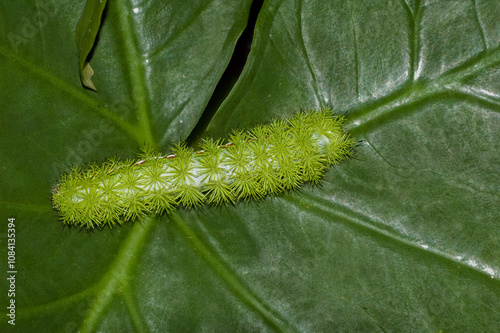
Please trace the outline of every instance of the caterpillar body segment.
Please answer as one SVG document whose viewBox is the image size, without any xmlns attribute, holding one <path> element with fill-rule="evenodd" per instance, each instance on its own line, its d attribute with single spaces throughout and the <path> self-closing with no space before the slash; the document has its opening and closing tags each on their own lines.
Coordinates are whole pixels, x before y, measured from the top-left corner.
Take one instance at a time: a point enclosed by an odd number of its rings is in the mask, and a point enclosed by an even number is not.
<svg viewBox="0 0 500 333">
<path fill-rule="evenodd" d="M 276 120 L 269 124 L 257 126 L 247 131 L 235 130 L 229 136 L 229 142 L 224 144 L 222 140 L 204 139 L 201 151 L 195 151 L 184 144 L 178 144 L 168 156 L 146 150 L 136 161 L 109 160 L 101 166 L 91 165 L 82 170 L 76 169 L 63 176 L 53 193 L 53 205 L 60 213 L 62 222 L 90 228 L 118 224 L 149 214 L 170 213 L 179 206 L 197 207 L 203 204 L 231 204 L 244 199 L 259 199 L 265 196 L 295 189 L 307 182 L 316 183 L 320 181 L 326 169 L 338 163 L 352 155 L 355 142 L 342 128 L 345 118 L 334 114 L 328 109 L 298 113 L 290 119 Z"/>
</svg>

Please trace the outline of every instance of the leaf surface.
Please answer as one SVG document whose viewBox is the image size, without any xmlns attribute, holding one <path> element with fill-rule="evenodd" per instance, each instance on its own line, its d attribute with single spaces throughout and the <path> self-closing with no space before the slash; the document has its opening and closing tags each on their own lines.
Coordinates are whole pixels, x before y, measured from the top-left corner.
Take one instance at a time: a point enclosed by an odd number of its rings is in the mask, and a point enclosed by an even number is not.
<svg viewBox="0 0 500 333">
<path fill-rule="evenodd" d="M 106 6 L 107 1 L 103 0 L 87 0 L 85 7 L 76 27 L 76 42 L 79 55 L 80 77 L 84 86 L 95 91 L 97 90 L 91 79 L 94 72 L 91 67 L 88 60 L 89 55 L 96 42 L 97 34 L 101 25 L 102 16 Z"/>
<path fill-rule="evenodd" d="M 7 217 L 16 219 L 16 331 L 109 332 L 124 331 L 188 332 L 217 331 L 479 332 L 494 331 L 500 326 L 498 311 L 500 307 L 500 175 L 500 117 L 500 6 L 496 0 L 468 1 L 266 1 L 259 12 L 251 50 L 243 72 L 213 118 L 202 117 L 248 20 L 251 1 L 186 1 L 109 2 L 92 59 L 98 93 L 82 88 L 78 74 L 78 53 L 74 41 L 74 31 L 84 5 L 55 0 L 42 3 L 24 1 L 0 3 L 0 166 L 0 200 L 3 225 L 0 256 L 7 258 Z M 304 186 L 300 191 L 227 207 L 204 207 L 194 210 L 179 209 L 173 216 L 151 217 L 137 223 L 91 232 L 61 226 L 50 202 L 51 190 L 61 175 L 72 167 L 111 157 L 132 158 L 144 142 L 167 153 L 173 144 L 206 126 L 209 136 L 227 136 L 229 128 L 245 128 L 299 111 L 329 106 L 348 115 L 348 129 L 360 141 L 356 157 L 328 171 L 320 186 Z M 1 282 L 1 304 L 8 304 L 8 281 Z M 3 320 L 0 329 L 9 333 L 15 329 Z"/>
</svg>

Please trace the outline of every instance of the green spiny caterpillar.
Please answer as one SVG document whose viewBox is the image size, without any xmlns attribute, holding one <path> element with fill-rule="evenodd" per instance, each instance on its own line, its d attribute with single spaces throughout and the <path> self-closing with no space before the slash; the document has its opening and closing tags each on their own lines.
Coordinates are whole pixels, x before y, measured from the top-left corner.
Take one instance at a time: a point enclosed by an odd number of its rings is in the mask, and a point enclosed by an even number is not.
<svg viewBox="0 0 500 333">
<path fill-rule="evenodd" d="M 230 204 L 243 199 L 260 199 L 267 195 L 295 189 L 305 182 L 316 183 L 321 180 L 325 170 L 352 155 L 355 142 L 342 128 L 345 118 L 334 114 L 328 109 L 299 113 L 287 120 L 278 120 L 266 125 L 259 125 L 248 131 L 234 130 L 229 138 L 229 143 L 223 144 L 223 140 L 204 139 L 201 150 L 196 152 L 184 144 L 178 144 L 171 155 L 163 155 L 147 150 L 135 161 L 109 160 L 101 166 L 93 164 L 84 169 L 75 168 L 71 173 L 65 174 L 53 192 L 53 204 L 60 212 L 62 222 L 90 228 L 106 225 L 111 226 L 149 214 L 171 213 L 177 206 L 196 207 L 204 203 L 219 205 Z"/>
</svg>

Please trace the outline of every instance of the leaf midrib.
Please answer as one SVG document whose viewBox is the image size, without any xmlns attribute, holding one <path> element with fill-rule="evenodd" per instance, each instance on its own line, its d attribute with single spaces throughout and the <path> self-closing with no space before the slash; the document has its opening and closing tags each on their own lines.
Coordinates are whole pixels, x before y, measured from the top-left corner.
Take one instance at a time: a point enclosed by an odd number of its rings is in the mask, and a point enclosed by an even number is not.
<svg viewBox="0 0 500 333">
<path fill-rule="evenodd" d="M 498 48 L 490 52 L 485 52 L 480 55 L 473 61 L 448 71 L 437 78 L 426 80 L 421 79 L 411 82 L 406 86 L 392 94 L 381 99 L 380 103 L 376 102 L 354 111 L 349 117 L 345 129 L 355 136 L 359 136 L 368 127 L 373 123 L 378 123 L 385 120 L 404 117 L 409 114 L 406 112 L 395 112 L 403 108 L 409 108 L 415 104 L 430 98 L 446 94 L 452 94 L 480 101 L 486 101 L 500 107 L 500 100 L 491 98 L 478 93 L 478 92 L 466 89 L 463 84 L 463 81 L 490 67 L 500 63 L 500 52 Z"/>
</svg>

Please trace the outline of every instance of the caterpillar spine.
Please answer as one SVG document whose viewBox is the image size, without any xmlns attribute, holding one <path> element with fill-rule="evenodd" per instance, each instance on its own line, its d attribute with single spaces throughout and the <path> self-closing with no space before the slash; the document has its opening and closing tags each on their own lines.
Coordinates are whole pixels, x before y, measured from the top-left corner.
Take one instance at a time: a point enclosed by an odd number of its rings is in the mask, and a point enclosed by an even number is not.
<svg viewBox="0 0 500 333">
<path fill-rule="evenodd" d="M 233 203 L 238 200 L 251 199 L 257 200 L 267 195 L 295 189 L 307 182 L 316 183 L 320 181 L 326 169 L 338 163 L 352 155 L 355 142 L 342 128 L 345 118 L 334 114 L 328 109 L 299 113 L 287 120 L 278 120 L 266 125 L 259 125 L 248 131 L 235 130 L 229 137 L 229 143 L 222 144 L 223 140 L 204 139 L 201 150 L 196 152 L 184 144 L 178 144 L 170 155 L 162 155 L 146 149 L 136 161 L 109 160 L 101 166 L 93 164 L 84 169 L 75 168 L 71 173 L 63 175 L 60 182 L 53 191 L 53 205 L 59 212 L 63 223 L 91 228 L 107 225 L 111 226 L 149 214 L 171 213 L 177 206 L 196 207 L 204 203 L 219 205 Z"/>
</svg>

